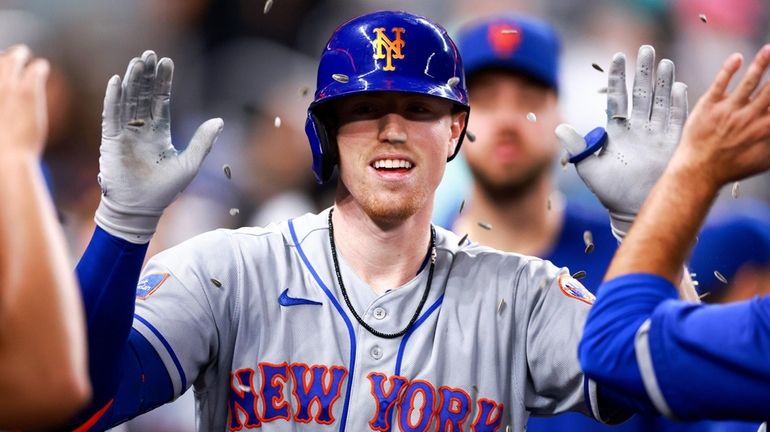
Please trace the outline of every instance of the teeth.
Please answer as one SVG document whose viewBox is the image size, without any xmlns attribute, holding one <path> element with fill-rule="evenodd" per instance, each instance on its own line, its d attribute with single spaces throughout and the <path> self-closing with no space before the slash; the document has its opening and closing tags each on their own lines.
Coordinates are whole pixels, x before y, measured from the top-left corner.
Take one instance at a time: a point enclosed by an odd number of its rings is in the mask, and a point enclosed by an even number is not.
<svg viewBox="0 0 770 432">
<path fill-rule="evenodd" d="M 412 166 L 411 162 L 405 160 L 395 159 L 387 159 L 383 160 L 378 160 L 374 162 L 374 169 L 388 169 L 401 168 L 410 169 Z"/>
</svg>

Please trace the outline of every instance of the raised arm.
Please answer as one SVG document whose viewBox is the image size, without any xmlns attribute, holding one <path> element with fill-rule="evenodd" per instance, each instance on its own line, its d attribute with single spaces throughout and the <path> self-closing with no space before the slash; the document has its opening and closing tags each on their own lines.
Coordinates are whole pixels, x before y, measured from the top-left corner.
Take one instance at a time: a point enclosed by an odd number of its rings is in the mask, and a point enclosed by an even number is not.
<svg viewBox="0 0 770 432">
<path fill-rule="evenodd" d="M 0 366 L 0 429 L 10 429 L 52 426 L 64 420 L 87 402 L 90 392 L 87 373 L 83 311 L 77 287 L 69 266 L 64 238 L 40 170 L 40 154 L 46 138 L 47 128 L 45 88 L 49 67 L 45 60 L 32 58 L 28 47 L 17 46 L 0 53 L 0 202 L 4 203 L 0 212 Z"/>
<path fill-rule="evenodd" d="M 123 79 L 116 75 L 108 81 L 104 102 L 99 182 L 102 190 L 101 201 L 95 216 L 97 227 L 92 240 L 76 268 L 82 288 L 87 317 L 90 371 L 94 390 L 94 401 L 75 423 L 101 428 L 137 415 L 172 398 L 171 383 L 159 356 L 144 338 L 131 328 L 134 317 L 135 294 L 146 249 L 163 211 L 192 180 L 223 126 L 222 119 L 211 119 L 201 125 L 184 151 L 180 152 L 172 145 L 170 130 L 170 98 L 174 63 L 168 58 L 157 59 L 155 52 L 147 51 L 141 56 L 131 60 Z"/>
<path fill-rule="evenodd" d="M 768 419 L 767 402 L 770 398 L 770 373 L 767 369 L 767 360 L 770 356 L 770 298 L 760 298 L 747 302 L 716 306 L 698 305 L 677 301 L 673 285 L 705 216 L 720 187 L 728 183 L 770 168 L 770 84 L 759 85 L 770 62 L 769 45 L 761 49 L 734 91 L 728 93 L 727 86 L 743 61 L 739 55 L 729 57 L 706 94 L 699 100 L 684 129 L 681 143 L 615 256 L 588 319 L 580 349 L 581 364 L 588 375 L 597 381 L 635 398 L 665 415 L 683 418 L 707 418 L 761 421 Z M 639 153 L 648 151 L 641 146 Z"/>
</svg>

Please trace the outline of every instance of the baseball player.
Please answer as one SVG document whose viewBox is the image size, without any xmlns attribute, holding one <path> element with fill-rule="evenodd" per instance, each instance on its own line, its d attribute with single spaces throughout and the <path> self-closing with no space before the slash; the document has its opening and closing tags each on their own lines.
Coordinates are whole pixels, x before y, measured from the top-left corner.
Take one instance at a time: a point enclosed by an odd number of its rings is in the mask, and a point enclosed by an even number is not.
<svg viewBox="0 0 770 432">
<path fill-rule="evenodd" d="M 617 242 L 611 233 L 606 214 L 582 208 L 554 193 L 553 163 L 561 150 L 557 138 L 552 132 L 560 121 L 559 102 L 559 79 L 560 37 L 551 25 L 539 19 L 515 13 L 505 13 L 479 19 L 464 26 L 455 37 L 463 60 L 473 112 L 468 127 L 477 137 L 472 144 L 463 146 L 462 153 L 472 174 L 473 185 L 460 214 L 455 207 L 451 213 L 453 220 L 441 223 L 478 243 L 498 249 L 536 256 L 586 274 L 580 281 L 590 290 L 597 289 L 617 247 Z M 574 412 L 552 417 L 531 417 L 527 428 L 529 432 L 560 430 L 581 431 L 648 431 L 660 426 L 656 418 L 636 416 L 621 425 L 607 426 Z M 491 231 L 483 223 L 492 225 Z"/>
<path fill-rule="evenodd" d="M 0 215 L 0 338 L 0 429 L 26 429 L 54 426 L 68 419 L 88 402 L 90 389 L 86 370 L 84 324 L 77 286 L 68 265 L 65 241 L 40 170 L 40 155 L 46 138 L 47 126 L 45 85 L 49 68 L 47 61 L 34 58 L 27 46 L 15 46 L 0 52 L 0 182 L 0 201 L 4 203 Z M 61 400 L 51 394 L 68 395 Z"/>
<path fill-rule="evenodd" d="M 461 59 L 454 43 L 439 25 L 409 13 L 384 11 L 361 16 L 338 27 L 321 54 L 315 97 L 309 108 L 306 129 L 313 156 L 313 170 L 319 181 L 328 181 L 336 166 L 339 172 L 334 207 L 262 228 L 220 230 L 199 236 L 152 258 L 138 280 L 143 255 L 162 211 L 189 182 L 223 125 L 217 118 L 202 124 L 185 151 L 177 153 L 170 141 L 168 115 L 173 64 L 149 51 L 131 61 L 123 82 L 116 75 L 108 83 L 105 99 L 99 181 L 104 193 L 95 217 L 98 227 L 78 269 L 88 314 L 91 370 L 96 402 L 82 419 L 82 429 L 102 429 L 174 399 L 193 385 L 196 392 L 199 430 L 427 430 L 524 431 L 529 413 L 545 415 L 575 410 L 609 423 L 629 417 L 623 397 L 585 380 L 574 354 L 593 296 L 567 272 L 544 260 L 462 243 L 457 235 L 430 225 L 433 196 L 447 162 L 457 154 L 464 137 L 469 108 Z"/>
<path fill-rule="evenodd" d="M 759 52 L 734 90 L 728 92 L 727 87 L 742 63 L 742 56 L 734 54 L 728 58 L 709 89 L 696 105 L 682 134 L 681 143 L 668 164 L 668 157 L 660 157 L 658 153 L 670 153 L 670 149 L 651 146 L 628 146 L 610 140 L 599 155 L 585 149 L 583 139 L 567 126 L 560 126 L 557 132 L 571 153 L 587 156 L 576 165 L 580 176 L 613 214 L 624 214 L 629 224 L 634 218 L 633 209 L 617 207 L 612 201 L 619 196 L 618 182 L 606 182 L 608 178 L 646 182 L 652 178 L 648 173 L 665 170 L 613 261 L 588 319 L 580 349 L 580 361 L 587 375 L 619 392 L 633 396 L 639 406 L 676 418 L 723 418 L 761 421 L 770 418 L 770 373 L 767 366 L 770 355 L 770 299 L 766 296 L 727 305 L 703 305 L 677 301 L 672 283 L 679 279 L 683 262 L 707 211 L 722 185 L 770 168 L 770 84 L 759 84 L 770 62 L 770 45 L 765 45 Z M 627 113 L 619 102 L 607 115 L 616 115 L 623 127 Z M 652 130 L 659 127 L 654 107 L 647 126 Z M 617 86 L 610 91 L 619 101 L 626 98 L 626 93 Z M 613 67 L 622 70 L 622 57 L 613 61 Z"/>
</svg>

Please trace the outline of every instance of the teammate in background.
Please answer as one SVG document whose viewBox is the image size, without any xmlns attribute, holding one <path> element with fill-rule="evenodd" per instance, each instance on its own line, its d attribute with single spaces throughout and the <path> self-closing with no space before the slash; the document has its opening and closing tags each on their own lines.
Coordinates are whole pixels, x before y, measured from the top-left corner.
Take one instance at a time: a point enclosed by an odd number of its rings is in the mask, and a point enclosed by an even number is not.
<svg viewBox="0 0 770 432">
<path fill-rule="evenodd" d="M 681 277 L 682 266 L 708 209 L 723 184 L 770 169 L 770 83 L 759 84 L 770 62 L 770 45 L 764 45 L 732 92 L 726 91 L 743 58 L 735 53 L 728 58 L 709 89 L 699 101 L 685 126 L 680 144 L 671 158 L 658 156 L 669 149 L 655 146 L 638 145 L 630 147 L 610 139 L 600 154 L 594 155 L 579 135 L 568 126 L 559 126 L 557 132 L 570 153 L 588 155 L 576 165 L 580 176 L 612 213 L 628 215 L 629 226 L 635 216 L 613 202 L 621 194 L 618 185 L 627 181 L 646 183 L 655 178 L 648 173 L 663 172 L 612 262 L 586 325 L 580 348 L 580 360 L 586 374 L 601 383 L 634 398 L 646 410 L 682 419 L 704 418 L 767 421 L 770 396 L 770 296 L 724 305 L 704 305 L 678 301 L 674 285 Z M 607 115 L 625 118 L 625 105 L 618 103 Z M 618 100 L 628 97 L 617 87 L 609 89 Z M 613 69 L 621 70 L 622 57 L 613 60 Z M 654 111 L 649 128 L 656 130 Z"/>
<path fill-rule="evenodd" d="M 96 402 L 83 416 L 85 426 L 101 429 L 171 400 L 195 385 L 200 430 L 422 430 L 524 430 L 529 413 L 544 415 L 577 410 L 610 423 L 629 417 L 624 397 L 584 379 L 574 356 L 592 295 L 566 272 L 544 260 L 461 243 L 459 236 L 430 224 L 434 193 L 448 161 L 455 156 L 463 140 L 469 108 L 461 60 L 455 45 L 443 29 L 426 19 L 401 12 L 376 12 L 352 20 L 337 28 L 321 55 L 315 99 L 308 109 L 307 131 L 318 181 L 328 181 L 336 166 L 340 172 L 334 207 L 314 216 L 310 214 L 264 228 L 216 231 L 199 236 L 152 258 L 137 286 L 142 259 L 162 211 L 189 182 L 222 127 L 221 119 L 205 122 L 184 152 L 176 152 L 168 137 L 172 62 L 149 51 L 130 62 L 123 84 L 116 75 L 107 83 L 99 177 L 104 196 L 95 217 L 99 227 L 78 267 L 88 314 L 91 368 Z M 657 131 L 648 131 L 640 146 L 663 138 Z M 684 124 L 684 116 L 672 116 L 672 124 Z"/>
<path fill-rule="evenodd" d="M 704 227 L 699 234 L 688 265 L 690 272 L 695 273 L 699 291 L 705 303 L 725 303 L 748 300 L 756 296 L 770 294 L 770 206 L 760 201 L 742 200 L 716 208 L 710 212 Z"/>
<path fill-rule="evenodd" d="M 559 84 L 560 40 L 555 30 L 547 23 L 532 17 L 509 13 L 481 19 L 462 27 L 456 38 L 463 59 L 473 112 L 467 129 L 476 135 L 475 141 L 464 146 L 462 152 L 473 176 L 472 194 L 466 199 L 462 213 L 453 212 L 457 219 L 443 225 L 462 236 L 465 232 L 472 241 L 501 250 L 541 257 L 573 271 L 583 271 L 587 274 L 580 280 L 592 293 L 597 289 L 617 247 L 617 241 L 612 235 L 606 213 L 590 211 L 567 202 L 554 192 L 553 166 L 561 148 L 553 131 L 561 120 L 558 98 Z M 610 430 L 621 431 L 647 431 L 653 429 L 654 419 L 637 416 L 619 426 L 606 426 L 582 414 L 568 413 L 554 417 L 531 417 L 528 426 L 530 432 L 553 430 L 588 431 Z M 491 224 L 492 230 L 487 229 L 478 222 Z"/>
<path fill-rule="evenodd" d="M 46 60 L 33 58 L 26 46 L 14 46 L 0 53 L 0 185 L 0 202 L 4 203 L 0 212 L 0 366 L 0 429 L 52 427 L 65 421 L 88 402 L 90 391 L 86 367 L 84 322 L 79 293 L 68 262 L 64 239 L 40 169 L 40 155 L 46 138 L 47 126 L 45 85 L 49 68 Z"/>
</svg>

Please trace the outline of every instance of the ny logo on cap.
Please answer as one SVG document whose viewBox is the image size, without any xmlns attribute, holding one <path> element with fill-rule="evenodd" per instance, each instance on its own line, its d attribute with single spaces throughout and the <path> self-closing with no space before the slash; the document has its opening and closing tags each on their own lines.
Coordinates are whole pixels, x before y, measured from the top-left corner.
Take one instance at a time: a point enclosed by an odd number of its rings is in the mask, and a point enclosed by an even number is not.
<svg viewBox="0 0 770 432">
<path fill-rule="evenodd" d="M 391 29 L 395 34 L 395 40 L 392 40 L 385 35 L 385 28 L 380 27 L 373 30 L 376 33 L 377 37 L 372 43 L 374 48 L 374 59 L 386 59 L 386 66 L 382 69 L 385 71 L 393 71 L 396 69 L 392 64 L 392 59 L 403 59 L 404 57 L 401 50 L 405 45 L 405 41 L 401 39 L 401 34 L 405 32 L 405 29 L 397 27 Z"/>
</svg>

